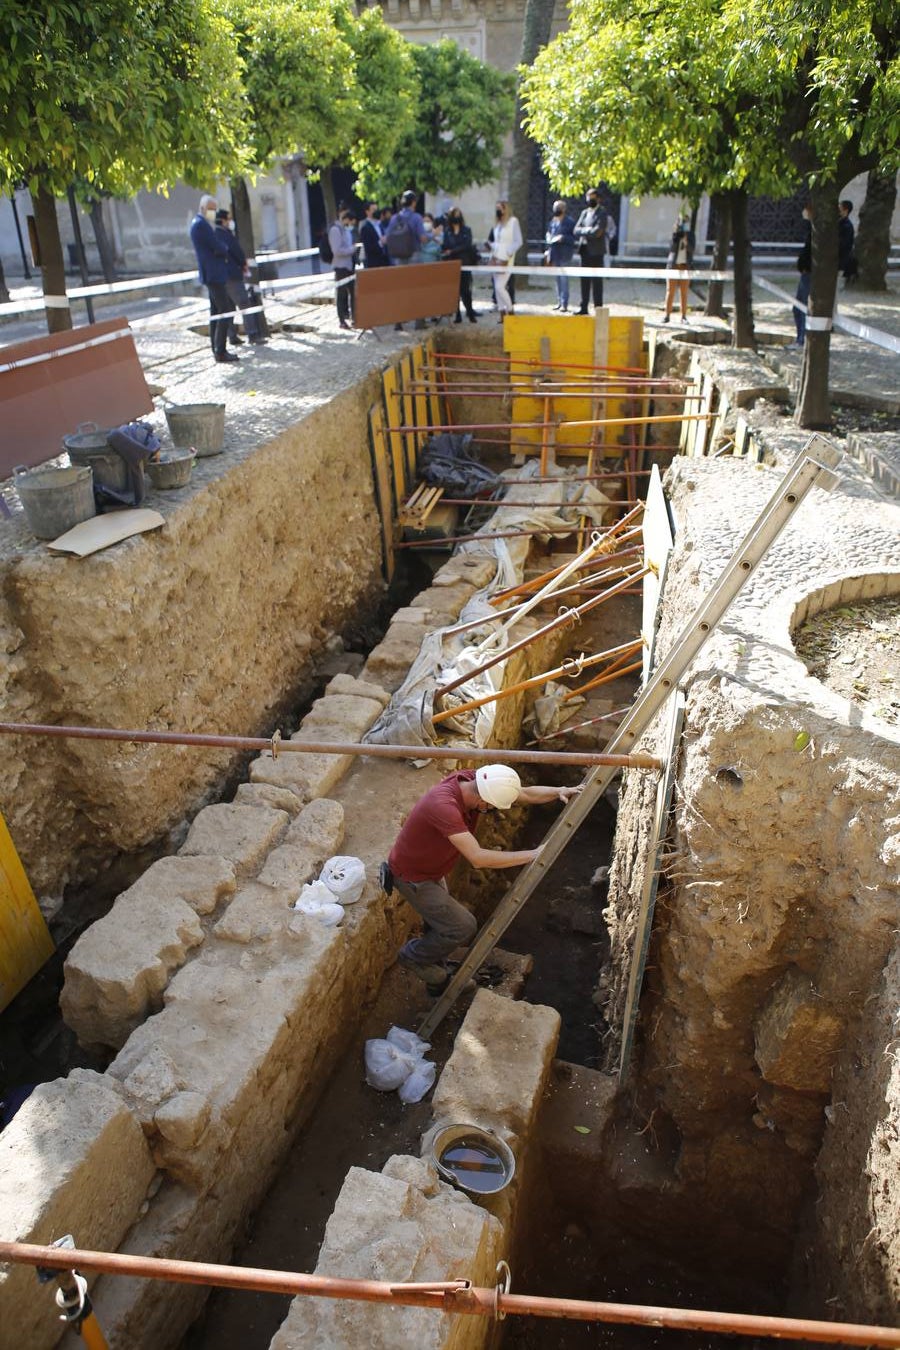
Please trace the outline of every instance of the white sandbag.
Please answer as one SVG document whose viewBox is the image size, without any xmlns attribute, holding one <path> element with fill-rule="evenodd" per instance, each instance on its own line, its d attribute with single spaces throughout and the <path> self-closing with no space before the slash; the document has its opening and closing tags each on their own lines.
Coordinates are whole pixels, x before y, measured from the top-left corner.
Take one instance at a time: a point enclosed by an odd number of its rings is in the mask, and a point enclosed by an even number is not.
<svg viewBox="0 0 900 1350">
<path fill-rule="evenodd" d="M 344 916 L 344 908 L 332 899 L 330 902 L 323 903 L 314 898 L 301 898 L 294 905 L 294 910 L 316 919 L 327 927 L 338 926 L 342 923 Z"/>
<path fill-rule="evenodd" d="M 366 1081 L 369 1085 L 381 1091 L 391 1091 L 401 1086 L 410 1075 L 416 1066 L 416 1062 L 412 1056 L 404 1053 L 386 1039 L 371 1039 L 366 1042 L 365 1049 Z"/>
<path fill-rule="evenodd" d="M 331 858 L 324 864 L 319 879 L 333 893 L 333 897 L 342 905 L 354 904 L 362 897 L 366 882 L 365 865 L 359 858 L 339 855 Z"/>
<path fill-rule="evenodd" d="M 308 913 L 312 912 L 309 905 L 331 905 L 336 901 L 333 893 L 320 879 L 303 885 L 293 909 Z"/>
<path fill-rule="evenodd" d="M 387 1033 L 386 1039 L 398 1049 L 403 1052 L 411 1055 L 416 1059 L 421 1059 L 431 1047 L 429 1043 L 422 1040 L 413 1032 L 397 1026 L 392 1026 Z"/>
<path fill-rule="evenodd" d="M 399 1086 L 398 1095 L 403 1104 L 411 1104 L 419 1102 L 434 1085 L 436 1077 L 437 1064 L 424 1060 L 420 1060 L 406 1079 Z"/>
</svg>

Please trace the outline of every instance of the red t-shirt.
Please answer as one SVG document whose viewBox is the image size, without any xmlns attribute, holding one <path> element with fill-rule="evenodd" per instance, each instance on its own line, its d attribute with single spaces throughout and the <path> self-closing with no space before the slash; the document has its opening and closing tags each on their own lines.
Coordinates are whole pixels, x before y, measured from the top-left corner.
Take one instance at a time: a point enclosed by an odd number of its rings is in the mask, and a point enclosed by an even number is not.
<svg viewBox="0 0 900 1350">
<path fill-rule="evenodd" d="M 451 774 L 430 790 L 416 803 L 401 829 L 387 861 L 396 877 L 413 882 L 442 880 L 461 856 L 458 851 L 449 841 L 449 836 L 473 831 L 479 816 L 477 808 L 467 810 L 463 804 L 460 783 L 475 781 L 475 770 L 465 770 Z"/>
</svg>

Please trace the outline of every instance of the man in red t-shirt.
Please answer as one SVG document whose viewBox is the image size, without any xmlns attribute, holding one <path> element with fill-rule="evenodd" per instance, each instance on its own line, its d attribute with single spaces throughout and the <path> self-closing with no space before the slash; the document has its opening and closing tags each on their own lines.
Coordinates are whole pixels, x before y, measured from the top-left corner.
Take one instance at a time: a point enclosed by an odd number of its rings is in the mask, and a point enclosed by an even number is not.
<svg viewBox="0 0 900 1350">
<path fill-rule="evenodd" d="M 445 879 L 460 855 L 477 868 L 509 868 L 533 862 L 542 848 L 513 851 L 484 849 L 473 834 L 479 815 L 492 808 L 505 810 L 516 804 L 538 804 L 557 800 L 564 802 L 580 791 L 581 787 L 523 786 L 517 773 L 506 765 L 493 764 L 451 774 L 427 792 L 416 804 L 401 829 L 387 861 L 396 888 L 426 922 L 423 936 L 410 939 L 400 951 L 399 960 L 436 992 L 450 978 L 445 959 L 457 946 L 469 944 L 478 926 L 472 913 L 450 895 Z"/>
</svg>

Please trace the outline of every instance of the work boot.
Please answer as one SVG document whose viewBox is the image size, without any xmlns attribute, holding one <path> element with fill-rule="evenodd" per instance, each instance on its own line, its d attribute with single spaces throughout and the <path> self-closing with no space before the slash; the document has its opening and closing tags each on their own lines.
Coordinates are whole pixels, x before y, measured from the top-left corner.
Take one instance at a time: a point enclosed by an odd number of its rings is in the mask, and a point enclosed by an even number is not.
<svg viewBox="0 0 900 1350">
<path fill-rule="evenodd" d="M 449 978 L 449 973 L 445 963 L 429 963 L 425 964 L 417 962 L 411 957 L 401 951 L 398 957 L 398 963 L 404 968 L 421 980 L 428 986 L 445 986 Z"/>
</svg>

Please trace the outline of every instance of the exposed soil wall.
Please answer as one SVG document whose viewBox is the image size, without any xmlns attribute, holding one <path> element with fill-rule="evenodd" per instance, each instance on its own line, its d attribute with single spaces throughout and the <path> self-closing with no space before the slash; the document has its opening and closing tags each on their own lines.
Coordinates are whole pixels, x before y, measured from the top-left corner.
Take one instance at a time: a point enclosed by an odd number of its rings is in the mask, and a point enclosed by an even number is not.
<svg viewBox="0 0 900 1350">
<path fill-rule="evenodd" d="M 380 540 L 366 437 L 366 414 L 379 389 L 372 374 L 291 426 L 229 425 L 228 454 L 199 461 L 189 488 L 150 497 L 147 504 L 165 512 L 166 526 L 84 560 L 52 556 L 20 526 L 8 524 L 0 575 L 0 641 L 6 656 L 0 682 L 0 697 L 7 720 L 245 734 L 267 734 L 330 635 L 346 626 L 364 603 L 373 604 L 381 587 Z M 223 752 L 6 737 L 0 777 L 0 804 L 36 893 L 58 895 L 67 882 L 87 878 L 116 851 L 133 851 L 181 827 L 186 814 L 219 789 L 234 760 Z"/>
<path fill-rule="evenodd" d="M 811 678 L 791 647 L 790 627 L 805 615 L 809 594 L 839 599 L 894 590 L 900 565 L 897 508 L 882 500 L 856 501 L 839 489 L 828 497 L 815 489 L 751 579 L 689 673 L 685 731 L 679 755 L 674 815 L 666 851 L 639 1023 L 639 1041 L 631 1086 L 642 1113 L 673 1151 L 666 1191 L 727 1221 L 746 1256 L 777 1272 L 787 1265 L 794 1230 L 830 1109 L 837 1110 L 831 1072 L 854 1055 L 857 1039 L 884 1036 L 873 1028 L 874 994 L 896 946 L 900 899 L 896 861 L 896 795 L 900 750 L 896 732 Z M 774 488 L 778 475 L 743 462 L 676 461 L 668 484 L 677 526 L 676 546 L 665 587 L 658 653 L 663 656 Z M 608 1019 L 619 1025 L 632 953 L 635 911 L 645 867 L 654 785 L 632 773 L 622 797 L 609 912 L 613 958 Z M 653 748 L 658 730 L 652 729 L 641 748 Z M 871 1131 L 872 1119 L 864 1114 L 858 1128 Z"/>
</svg>

